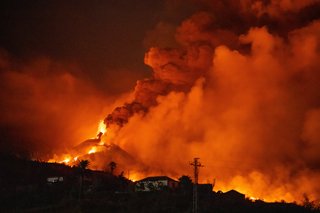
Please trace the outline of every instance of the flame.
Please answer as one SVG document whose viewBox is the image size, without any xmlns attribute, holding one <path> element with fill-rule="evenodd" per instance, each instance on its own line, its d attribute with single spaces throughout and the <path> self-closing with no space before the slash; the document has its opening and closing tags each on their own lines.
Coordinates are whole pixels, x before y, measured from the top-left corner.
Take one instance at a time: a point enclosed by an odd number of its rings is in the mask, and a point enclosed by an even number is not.
<svg viewBox="0 0 320 213">
<path fill-rule="evenodd" d="M 246 198 L 250 199 L 249 200 L 253 201 L 262 200 L 256 197 L 250 196 Z"/>
<path fill-rule="evenodd" d="M 58 156 L 55 155 L 54 158 L 53 158 L 47 161 L 50 163 L 58 163 L 65 164 L 70 165 L 68 164 L 72 163 L 72 159 L 74 161 L 76 161 L 75 158 L 74 159 L 71 155 L 67 154 L 66 155 Z"/>
<path fill-rule="evenodd" d="M 68 153 L 60 155 L 56 155 L 56 153 L 53 158 L 48 160 L 48 162 L 55 163 L 61 163 L 69 165 L 74 165 L 78 160 L 84 158 L 82 157 L 88 154 L 92 154 L 98 152 L 103 151 L 105 147 L 105 142 L 101 141 L 96 144 L 97 145 L 92 146 L 86 151 L 80 151 L 72 150 L 72 153 Z M 97 129 L 98 135 L 98 137 L 96 138 L 91 138 L 94 139 L 100 139 L 101 135 L 106 133 L 107 131 L 106 126 L 103 121 L 104 120 L 100 120 L 98 126 L 98 131 Z"/>
<path fill-rule="evenodd" d="M 128 179 L 134 182 L 135 182 L 143 178 L 145 175 L 142 174 L 137 172 L 129 172 L 128 175 Z"/>
<path fill-rule="evenodd" d="M 68 164 L 70 162 L 71 158 L 67 157 L 69 158 L 67 158 L 60 162 L 60 163 L 64 163 Z"/>
<path fill-rule="evenodd" d="M 98 129 L 97 133 L 98 135 L 101 131 L 102 134 L 105 134 L 107 131 L 106 126 L 103 120 L 100 120 L 98 125 Z"/>
<path fill-rule="evenodd" d="M 88 152 L 88 154 L 92 154 L 97 152 L 97 148 L 98 147 L 95 146 L 91 147 L 91 148 Z"/>
</svg>

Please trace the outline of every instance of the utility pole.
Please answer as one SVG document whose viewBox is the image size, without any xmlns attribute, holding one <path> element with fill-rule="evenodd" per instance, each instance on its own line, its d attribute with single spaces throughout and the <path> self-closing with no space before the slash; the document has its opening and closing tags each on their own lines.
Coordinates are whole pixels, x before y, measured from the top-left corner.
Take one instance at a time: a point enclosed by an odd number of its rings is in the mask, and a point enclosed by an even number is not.
<svg viewBox="0 0 320 213">
<path fill-rule="evenodd" d="M 199 158 L 194 158 L 194 161 L 191 163 L 189 164 L 192 165 L 194 168 L 194 177 L 193 194 L 193 213 L 198 213 L 198 179 L 199 171 L 199 167 L 203 167 L 203 166 L 199 161 L 198 162 Z"/>
</svg>

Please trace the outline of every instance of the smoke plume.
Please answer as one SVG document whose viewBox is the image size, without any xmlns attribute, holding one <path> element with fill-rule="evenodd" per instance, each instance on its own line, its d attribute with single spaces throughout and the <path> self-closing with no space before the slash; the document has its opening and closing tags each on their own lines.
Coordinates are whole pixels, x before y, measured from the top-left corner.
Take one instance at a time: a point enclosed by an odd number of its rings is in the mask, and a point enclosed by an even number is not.
<svg viewBox="0 0 320 213">
<path fill-rule="evenodd" d="M 306 193 L 312 199 L 320 199 L 320 156 L 320 83 L 320 25 L 319 14 L 310 11 L 319 11 L 319 1 L 200 1 L 204 10 L 198 11 L 182 22 L 176 29 L 175 36 L 178 47 L 151 47 L 145 56 L 145 63 L 153 69 L 153 77 L 137 82 L 132 101 L 116 109 L 104 120 L 112 133 L 114 126 L 121 126 L 108 139 L 119 146 L 147 166 L 146 174 L 164 174 L 176 177 L 186 173 L 191 175 L 191 169 L 187 162 L 194 157 L 200 157 L 205 166 L 200 173 L 202 182 L 217 179 L 217 189 L 225 190 L 233 188 L 252 196 L 268 200 L 300 201 Z M 310 16 L 305 16 L 309 10 Z"/>
</svg>

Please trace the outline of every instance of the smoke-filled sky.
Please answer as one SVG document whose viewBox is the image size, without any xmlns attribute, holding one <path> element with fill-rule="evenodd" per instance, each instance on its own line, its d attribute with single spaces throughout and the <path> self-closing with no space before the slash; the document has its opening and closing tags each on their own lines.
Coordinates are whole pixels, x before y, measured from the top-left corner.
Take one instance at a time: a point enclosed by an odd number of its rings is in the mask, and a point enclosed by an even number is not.
<svg viewBox="0 0 320 213">
<path fill-rule="evenodd" d="M 143 63 L 143 57 L 145 50 L 143 44 L 143 40 L 147 31 L 152 29 L 155 24 L 159 21 L 160 17 L 163 13 L 163 3 L 160 1 L 140 1 L 136 0 L 128 2 L 123 0 L 93 1 L 41 1 L 34 0 L 30 1 L 1 1 L 1 15 L 0 23 L 1 29 L 0 46 L 12 56 L 19 59 L 27 59 L 31 60 L 36 57 L 50 57 L 50 59 L 61 62 L 74 63 L 81 67 L 87 78 L 106 92 L 122 92 L 128 90 L 129 86 L 122 86 L 111 84 L 120 78 L 128 84 L 134 84 L 133 78 L 137 78 L 146 75 L 147 70 Z M 133 73 L 131 78 L 126 77 L 129 73 Z"/>
<path fill-rule="evenodd" d="M 11 151 L 26 151 L 47 154 L 75 145 L 87 138 L 94 136 L 98 122 L 103 119 L 109 130 L 102 138 L 106 143 L 114 143 L 143 165 L 143 168 L 129 168 L 147 174 L 158 174 L 176 176 L 191 173 L 187 161 L 199 156 L 206 167 L 201 169 L 201 181 L 217 179 L 217 187 L 224 190 L 234 188 L 248 194 L 269 200 L 302 200 L 305 194 L 312 199 L 320 198 L 320 45 L 320 2 L 316 0 L 220 0 L 111 1 L 22 1 L 18 2 L 10 1 L 1 6 L 1 81 L 1 149 Z M 120 165 L 126 165 L 125 159 Z"/>
<path fill-rule="evenodd" d="M 9 0 L 0 2 L 0 26 L 1 106 L 0 132 L 2 136 L 1 143 L 1 149 L 8 148 L 33 150 L 34 146 L 51 149 L 57 139 L 61 145 L 73 135 L 79 135 L 74 143 L 78 143 L 87 137 L 87 132 L 80 135 L 82 126 L 86 129 L 91 127 L 103 119 L 102 111 L 115 96 L 133 90 L 136 80 L 150 75 L 150 71 L 143 61 L 144 54 L 148 47 L 144 42 L 146 35 L 162 17 L 166 16 L 166 4 L 161 1 L 126 1 L 122 0 L 98 1 L 40 1 L 36 0 L 26 1 L 13 1 Z"/>
</svg>

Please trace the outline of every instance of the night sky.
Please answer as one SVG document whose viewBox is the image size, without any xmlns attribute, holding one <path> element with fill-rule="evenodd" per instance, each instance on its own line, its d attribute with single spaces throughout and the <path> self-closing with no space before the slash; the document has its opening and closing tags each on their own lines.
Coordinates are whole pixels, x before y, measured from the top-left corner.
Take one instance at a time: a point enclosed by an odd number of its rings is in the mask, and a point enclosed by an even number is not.
<svg viewBox="0 0 320 213">
<path fill-rule="evenodd" d="M 159 0 L 151 1 L 132 0 L 128 1 L 123 0 L 93 1 L 43 1 L 39 0 L 25 1 L 12 1 L 1 1 L 0 28 L 1 26 L 0 47 L 16 60 L 27 60 L 31 58 L 44 56 L 60 62 L 76 63 L 88 79 L 95 83 L 98 87 L 106 92 L 123 92 L 133 87 L 136 80 L 150 75 L 148 68 L 143 64 L 143 57 L 151 42 L 145 42 L 147 34 L 161 21 L 167 22 L 171 24 L 177 24 L 186 17 L 191 8 L 180 8 L 179 12 L 173 13 L 174 7 L 181 6 L 179 2 L 163 1 Z M 108 84 L 116 80 L 118 85 Z M 124 82 L 121 86 L 118 78 Z"/>
<path fill-rule="evenodd" d="M 161 1 L 120 1 L 112 1 L 107 1 L 1 1 L 1 12 L 0 25 L 1 29 L 0 46 L 12 56 L 18 59 L 28 59 L 41 56 L 51 57 L 51 59 L 63 62 L 73 62 L 79 65 L 88 78 L 107 91 L 114 89 L 124 91 L 134 84 L 134 79 L 126 80 L 124 72 L 130 70 L 137 79 L 147 74 L 147 68 L 143 64 L 143 57 L 145 50 L 143 43 L 147 30 L 151 30 L 160 17 L 162 12 L 163 6 Z M 130 83 L 132 85 L 124 85 L 114 88 L 108 86 L 108 81 L 114 81 L 114 78 L 123 78 L 123 81 Z"/>
</svg>

